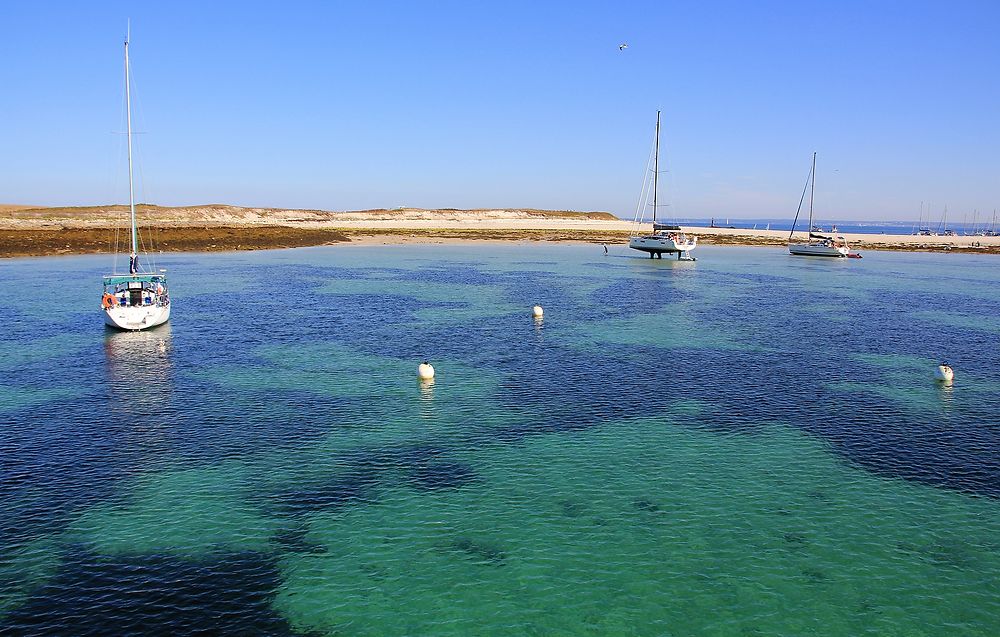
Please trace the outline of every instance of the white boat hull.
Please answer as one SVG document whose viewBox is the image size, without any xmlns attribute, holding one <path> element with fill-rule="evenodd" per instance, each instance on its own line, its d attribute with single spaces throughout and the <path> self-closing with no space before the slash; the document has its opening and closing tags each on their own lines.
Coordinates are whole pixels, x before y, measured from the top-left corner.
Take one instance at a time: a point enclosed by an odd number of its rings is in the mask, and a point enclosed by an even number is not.
<svg viewBox="0 0 1000 637">
<path fill-rule="evenodd" d="M 686 253 L 695 248 L 697 244 L 697 237 L 687 240 L 666 235 L 648 235 L 642 236 L 631 237 L 629 241 L 629 247 L 641 251 L 646 252 L 652 255 L 660 255 L 664 253 L 679 254 Z"/>
<path fill-rule="evenodd" d="M 133 306 L 117 306 L 109 308 L 103 310 L 105 323 L 109 326 L 117 329 L 133 331 L 148 329 L 163 324 L 169 320 L 170 312 L 170 304 L 161 306 L 157 305 Z"/>
<path fill-rule="evenodd" d="M 809 243 L 807 244 L 788 244 L 789 253 L 793 255 L 832 257 L 840 258 L 847 257 L 850 249 L 845 246 L 835 246 L 816 243 Z"/>
</svg>

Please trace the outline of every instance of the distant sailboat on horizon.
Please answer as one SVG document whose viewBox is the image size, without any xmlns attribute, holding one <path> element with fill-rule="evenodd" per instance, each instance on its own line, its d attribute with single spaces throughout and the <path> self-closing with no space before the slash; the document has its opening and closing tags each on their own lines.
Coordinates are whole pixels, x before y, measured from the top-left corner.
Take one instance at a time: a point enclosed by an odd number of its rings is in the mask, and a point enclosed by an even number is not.
<svg viewBox="0 0 1000 637">
<path fill-rule="evenodd" d="M 161 269 L 158 273 L 144 270 L 140 262 L 133 179 L 130 75 L 129 58 L 129 37 L 124 42 L 126 111 L 130 216 L 131 226 L 131 248 L 129 258 L 129 270 L 127 274 L 114 273 L 103 277 L 102 313 L 106 324 L 114 328 L 133 331 L 151 328 L 169 321 L 170 302 L 165 271 Z"/>
</svg>

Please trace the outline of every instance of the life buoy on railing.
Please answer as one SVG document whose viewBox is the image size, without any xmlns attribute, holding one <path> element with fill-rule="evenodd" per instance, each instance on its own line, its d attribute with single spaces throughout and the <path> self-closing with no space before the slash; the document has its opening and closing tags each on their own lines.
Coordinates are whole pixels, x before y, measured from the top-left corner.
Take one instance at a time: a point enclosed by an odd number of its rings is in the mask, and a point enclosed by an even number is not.
<svg viewBox="0 0 1000 637">
<path fill-rule="evenodd" d="M 118 299 L 113 295 L 109 293 L 105 293 L 102 298 L 102 307 L 105 309 L 110 309 L 118 304 Z"/>
</svg>

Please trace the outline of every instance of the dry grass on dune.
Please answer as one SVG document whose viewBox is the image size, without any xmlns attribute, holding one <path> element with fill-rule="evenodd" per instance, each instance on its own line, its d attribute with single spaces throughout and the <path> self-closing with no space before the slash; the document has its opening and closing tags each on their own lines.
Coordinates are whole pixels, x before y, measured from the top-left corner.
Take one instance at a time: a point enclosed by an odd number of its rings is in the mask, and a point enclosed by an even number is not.
<svg viewBox="0 0 1000 637">
<path fill-rule="evenodd" d="M 0 204 L 0 214 L 15 212 L 25 210 L 29 210 L 38 209 L 38 207 L 30 205 L 6 204 Z"/>
<path fill-rule="evenodd" d="M 188 222 L 195 223 L 211 219 L 221 219 L 258 223 L 270 220 L 289 221 L 311 221 L 334 220 L 340 217 L 379 217 L 402 218 L 414 216 L 429 217 L 490 215 L 496 217 L 553 219 L 577 219 L 619 221 L 613 214 L 605 212 L 527 209 L 512 208 L 506 209 L 424 209 L 420 208 L 374 209 L 355 211 L 329 211 L 313 209 L 290 209 L 267 207 L 249 207 L 220 204 L 211 204 L 184 206 L 160 206 L 152 204 L 141 203 L 136 206 L 138 214 L 145 218 L 154 218 L 161 222 L 180 224 Z M 0 221 L 27 223 L 51 221 L 80 222 L 93 222 L 106 221 L 129 210 L 125 204 L 113 205 L 41 207 L 8 205 L 0 206 Z"/>
</svg>

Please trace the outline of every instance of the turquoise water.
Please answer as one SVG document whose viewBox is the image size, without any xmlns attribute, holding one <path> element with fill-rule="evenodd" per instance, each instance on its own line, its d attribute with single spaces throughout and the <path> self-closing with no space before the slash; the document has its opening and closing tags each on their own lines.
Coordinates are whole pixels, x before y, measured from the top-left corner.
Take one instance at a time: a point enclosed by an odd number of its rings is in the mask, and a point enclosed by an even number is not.
<svg viewBox="0 0 1000 637">
<path fill-rule="evenodd" d="M 990 257 L 876 252 L 857 263 L 799 259 L 773 249 L 701 248 L 697 263 L 650 260 L 591 245 L 466 245 L 458 246 L 345 246 L 250 253 L 168 255 L 175 308 L 170 325 L 135 335 L 105 332 L 98 311 L 102 257 L 7 260 L 0 265 L 0 317 L 7 326 L 0 348 L 0 634 L 292 634 L 315 635 L 1000 635 L 1000 363 L 996 350 L 1000 311 L 1000 270 Z M 931 373 L 942 358 L 957 368 L 953 386 L 938 386 Z M 415 366 L 426 359 L 438 370 L 433 382 L 418 382 Z M 28 294 L 55 282 L 58 295 Z M 536 302 L 546 308 L 543 321 L 529 315 Z"/>
</svg>

